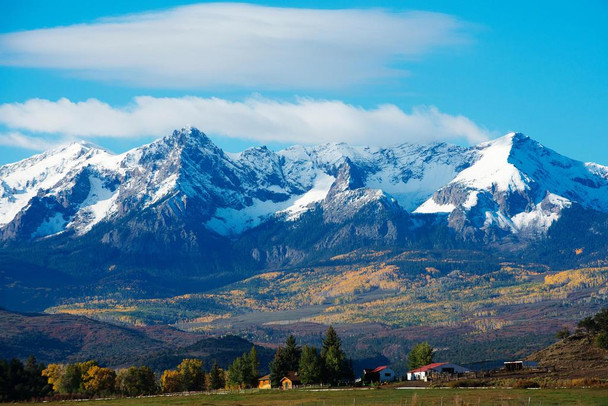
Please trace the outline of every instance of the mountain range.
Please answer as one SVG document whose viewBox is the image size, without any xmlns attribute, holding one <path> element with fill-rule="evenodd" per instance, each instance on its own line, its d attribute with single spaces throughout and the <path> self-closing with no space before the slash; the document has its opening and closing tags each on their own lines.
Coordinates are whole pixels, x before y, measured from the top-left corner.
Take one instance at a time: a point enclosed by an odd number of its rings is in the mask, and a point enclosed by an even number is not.
<svg viewBox="0 0 608 406">
<path fill-rule="evenodd" d="M 504 258 L 570 266 L 603 259 L 601 238 L 608 229 L 608 167 L 570 159 L 517 132 L 469 148 L 441 143 L 422 145 L 406 143 L 388 149 L 333 143 L 316 146 L 294 146 L 274 153 L 265 147 L 250 148 L 240 153 L 226 153 L 196 128 L 183 128 L 147 145 L 117 155 L 88 143 L 73 143 L 0 168 L 0 273 L 4 306 L 19 310 L 40 310 L 69 298 L 103 294 L 124 297 L 155 297 L 210 290 L 269 269 L 307 266 L 358 249 L 470 249 L 491 251 Z"/>
</svg>

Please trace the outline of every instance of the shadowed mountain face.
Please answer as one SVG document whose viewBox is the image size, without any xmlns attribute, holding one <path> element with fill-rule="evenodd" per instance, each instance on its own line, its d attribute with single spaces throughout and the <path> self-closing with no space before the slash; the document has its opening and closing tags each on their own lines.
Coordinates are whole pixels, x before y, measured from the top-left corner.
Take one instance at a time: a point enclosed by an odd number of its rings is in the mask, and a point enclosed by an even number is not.
<svg viewBox="0 0 608 406">
<path fill-rule="evenodd" d="M 344 144 L 329 144 L 313 147 L 295 146 L 276 153 L 261 146 L 236 154 L 222 152 L 204 133 L 188 127 L 139 148 L 117 156 L 89 144 L 76 143 L 0 168 L 0 273 L 2 305 L 19 309 L 42 309 L 65 298 L 109 293 L 119 298 L 166 296 L 212 289 L 274 267 L 300 267 L 361 248 L 391 249 L 424 248 L 500 249 L 503 255 L 521 258 L 520 248 L 540 262 L 556 261 L 553 257 L 542 258 L 542 252 L 559 252 L 572 263 L 596 258 L 603 245 L 595 241 L 593 250 L 572 258 L 575 247 L 570 241 L 586 245 L 590 230 L 602 235 L 606 232 L 605 219 L 608 208 L 608 167 L 573 161 L 516 132 L 469 149 L 443 144 L 421 145 L 405 144 L 390 148 L 355 147 Z M 580 218 L 579 232 L 565 239 L 561 218 Z"/>
</svg>

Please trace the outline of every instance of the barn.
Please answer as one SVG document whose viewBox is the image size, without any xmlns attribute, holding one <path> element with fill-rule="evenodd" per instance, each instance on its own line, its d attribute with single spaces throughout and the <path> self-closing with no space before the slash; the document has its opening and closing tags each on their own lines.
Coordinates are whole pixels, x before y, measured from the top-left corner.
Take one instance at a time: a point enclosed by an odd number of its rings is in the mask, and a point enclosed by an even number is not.
<svg viewBox="0 0 608 406">
<path fill-rule="evenodd" d="M 387 366 L 380 366 L 373 369 L 364 369 L 362 378 L 363 382 L 367 383 L 378 382 L 382 383 L 385 382 L 391 382 L 395 380 L 395 375 L 394 371 Z"/>
<path fill-rule="evenodd" d="M 432 363 L 410 371 L 407 374 L 407 380 L 411 381 L 416 380 L 426 381 L 431 380 L 435 377 L 443 375 L 455 375 L 469 372 L 471 371 L 466 368 L 452 363 L 445 362 L 441 363 Z"/>
</svg>

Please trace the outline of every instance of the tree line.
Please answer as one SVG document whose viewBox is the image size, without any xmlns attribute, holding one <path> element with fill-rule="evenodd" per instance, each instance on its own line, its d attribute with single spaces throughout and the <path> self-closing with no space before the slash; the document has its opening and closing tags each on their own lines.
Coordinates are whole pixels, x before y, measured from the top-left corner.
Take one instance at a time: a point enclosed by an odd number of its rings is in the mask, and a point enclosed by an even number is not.
<svg viewBox="0 0 608 406">
<path fill-rule="evenodd" d="M 603 349 L 608 349 L 608 308 L 604 308 L 592 317 L 586 317 L 578 322 L 577 327 L 586 331 L 588 335 L 593 335 L 596 346 Z M 563 332 L 558 333 L 558 338 L 567 338 L 565 337 L 560 337 L 560 334 L 565 336 L 569 335 L 569 331 L 567 335 L 565 334 L 566 330 Z"/>
<path fill-rule="evenodd" d="M 306 345 L 302 347 L 298 346 L 294 336 L 290 335 L 283 346 L 278 347 L 274 357 L 269 366 L 271 383 L 271 387 L 279 387 L 281 379 L 294 372 L 302 384 L 308 385 L 317 384 L 337 385 L 343 382 L 351 382 L 354 378 L 354 373 L 352 367 L 352 360 L 348 359 L 341 347 L 341 341 L 334 328 L 330 326 L 323 337 L 321 349 Z M 258 386 L 258 362 L 253 348 L 251 353 L 245 354 L 234 361 L 228 370 L 228 388 L 250 388 Z"/>
<path fill-rule="evenodd" d="M 49 395 L 52 391 L 52 387 L 48 383 L 46 378 L 42 375 L 45 365 L 37 362 L 34 356 L 30 356 L 24 364 L 21 360 L 14 358 L 10 360 L 0 360 L 0 402 L 11 401 L 21 401 L 28 400 L 32 398 L 40 398 Z"/>
<path fill-rule="evenodd" d="M 282 377 L 287 376 L 289 372 L 296 372 L 302 384 L 323 384 L 336 385 L 342 382 L 351 382 L 354 378 L 354 372 L 352 366 L 352 360 L 347 358 L 341 347 L 341 341 L 334 328 L 330 326 L 322 340 L 322 346 L 320 351 L 314 347 L 306 345 L 302 347 L 298 346 L 294 337 L 290 335 L 287 339 L 285 345 L 278 348 L 274 358 L 270 364 L 270 376 L 272 386 L 279 386 Z"/>
<path fill-rule="evenodd" d="M 260 367 L 256 347 L 252 346 L 251 350 L 236 358 L 227 370 L 222 370 L 214 360 L 209 372 L 205 370 L 204 360 L 189 358 L 184 360 L 173 370 L 165 370 L 158 379 L 153 370 L 146 366 L 132 366 L 118 370 L 101 366 L 95 361 L 60 364 L 52 363 L 47 366 L 39 362 L 32 356 L 24 363 L 18 359 L 0 360 L 0 401 L 15 401 L 47 397 L 57 395 L 72 397 L 135 396 L 188 391 L 198 391 L 257 387 Z M 271 373 L 272 386 L 278 387 L 282 378 L 292 372 L 297 373 L 302 384 L 327 384 L 332 385 L 352 381 L 354 377 L 351 360 L 347 359 L 341 347 L 341 340 L 331 325 L 322 340 L 322 349 L 309 346 L 299 347 L 294 336 L 289 336 L 284 346 L 279 347 L 269 366 Z"/>
</svg>

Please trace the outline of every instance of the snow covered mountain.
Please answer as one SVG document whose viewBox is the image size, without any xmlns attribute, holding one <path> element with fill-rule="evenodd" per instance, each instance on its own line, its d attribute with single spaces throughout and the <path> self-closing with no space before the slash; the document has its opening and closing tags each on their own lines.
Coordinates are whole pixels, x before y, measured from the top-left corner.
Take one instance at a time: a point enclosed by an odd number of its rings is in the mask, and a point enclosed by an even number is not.
<svg viewBox="0 0 608 406">
<path fill-rule="evenodd" d="M 520 133 L 511 133 L 501 138 L 481 144 L 473 149 L 475 158 L 471 166 L 462 171 L 447 184 L 439 189 L 429 199 L 416 209 L 415 213 L 449 213 L 449 225 L 465 235 L 481 233 L 535 235 L 544 234 L 554 221 L 558 219 L 562 210 L 576 203 L 587 209 L 608 212 L 608 180 L 606 167 L 590 163 L 586 164 L 565 157 L 547 148 Z"/>
<path fill-rule="evenodd" d="M 548 149 L 521 134 L 513 134 L 469 148 L 443 144 L 420 145 L 404 144 L 390 148 L 358 147 L 333 143 L 310 147 L 296 146 L 275 152 L 259 146 L 236 154 L 224 152 L 200 131 L 186 127 L 152 143 L 117 155 L 87 143 L 75 143 L 0 168 L 0 296 L 5 302 L 36 310 L 72 297 L 151 298 L 207 291 L 270 269 L 314 267 L 336 258 L 361 250 L 374 252 L 421 253 L 421 264 L 404 266 L 404 273 L 426 270 L 424 259 L 442 251 L 475 256 L 484 251 L 501 261 L 541 264 L 560 267 L 605 263 L 608 242 L 608 167 L 575 161 Z M 456 261 L 448 265 L 455 270 L 461 265 Z"/>
<path fill-rule="evenodd" d="M 200 249 L 200 235 L 207 233 L 218 238 L 234 238 L 270 220 L 290 226 L 318 211 L 323 213 L 322 222 L 341 224 L 351 221 L 357 214 L 368 213 L 368 222 L 374 222 L 379 210 L 409 217 L 406 228 L 411 230 L 443 221 L 465 240 L 496 241 L 507 235 L 533 237 L 544 234 L 564 209 L 576 204 L 595 211 L 608 212 L 608 168 L 595 164 L 585 164 L 565 157 L 520 134 L 514 133 L 471 148 L 442 144 L 421 145 L 403 144 L 392 148 L 356 147 L 343 144 L 328 144 L 312 147 L 295 146 L 275 153 L 264 147 L 252 148 L 237 154 L 222 152 L 206 135 L 194 128 L 184 128 L 152 143 L 118 155 L 85 143 L 77 143 L 38 155 L 20 162 L 0 167 L 0 236 L 4 241 L 35 240 L 55 235 L 84 236 L 102 224 L 113 225 L 98 238 L 105 244 L 124 247 L 140 237 L 159 239 L 162 233 L 170 233 L 157 243 L 182 241 L 191 249 Z M 390 221 L 377 229 L 395 226 Z"/>
</svg>

